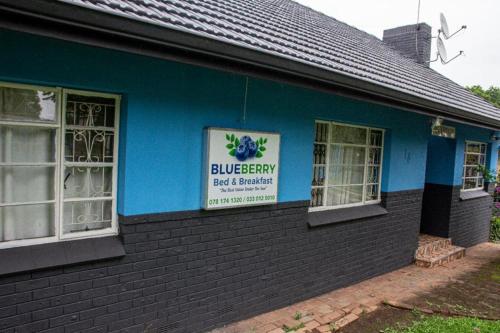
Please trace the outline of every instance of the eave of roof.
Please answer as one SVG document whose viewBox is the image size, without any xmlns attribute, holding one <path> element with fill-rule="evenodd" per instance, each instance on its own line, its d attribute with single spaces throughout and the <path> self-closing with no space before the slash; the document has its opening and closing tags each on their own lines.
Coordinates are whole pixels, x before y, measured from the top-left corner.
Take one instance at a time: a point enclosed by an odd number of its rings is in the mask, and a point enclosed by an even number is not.
<svg viewBox="0 0 500 333">
<path fill-rule="evenodd" d="M 465 111 L 428 98 L 424 99 L 370 80 L 363 80 L 340 73 L 333 73 L 322 68 L 271 54 L 214 40 L 188 32 L 151 25 L 150 23 L 97 11 L 56 1 L 32 0 L 20 0 L 13 3 L 7 0 L 0 0 L 0 27 L 29 32 L 110 48 L 229 70 L 241 73 L 276 79 L 352 97 L 371 100 L 375 102 L 389 105 L 415 112 L 436 116 L 440 116 L 459 122 L 469 123 L 496 130 L 500 130 L 500 119 L 494 119 Z"/>
</svg>

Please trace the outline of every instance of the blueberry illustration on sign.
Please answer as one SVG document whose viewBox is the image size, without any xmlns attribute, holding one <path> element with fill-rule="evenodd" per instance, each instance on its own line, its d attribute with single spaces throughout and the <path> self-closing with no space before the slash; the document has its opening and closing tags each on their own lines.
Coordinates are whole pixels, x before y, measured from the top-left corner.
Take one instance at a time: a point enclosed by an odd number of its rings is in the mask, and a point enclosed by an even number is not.
<svg viewBox="0 0 500 333">
<path fill-rule="evenodd" d="M 241 144 L 237 147 L 236 148 L 235 156 L 239 161 L 243 161 L 247 159 L 249 155 L 248 147 L 246 145 L 239 143 Z"/>
<path fill-rule="evenodd" d="M 238 138 L 233 134 L 226 133 L 226 138 L 229 143 L 226 144 L 226 148 L 229 150 L 228 154 L 235 157 L 240 161 L 244 161 L 249 158 L 261 158 L 266 150 L 265 145 L 267 142 L 267 138 L 261 137 L 254 141 L 250 136 L 245 135 L 240 138 Z"/>
</svg>

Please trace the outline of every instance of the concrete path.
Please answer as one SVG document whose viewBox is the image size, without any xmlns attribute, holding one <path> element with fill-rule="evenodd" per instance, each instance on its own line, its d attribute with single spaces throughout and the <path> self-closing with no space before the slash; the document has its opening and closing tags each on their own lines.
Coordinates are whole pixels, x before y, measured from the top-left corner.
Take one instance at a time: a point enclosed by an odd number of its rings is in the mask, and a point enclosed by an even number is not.
<svg viewBox="0 0 500 333">
<path fill-rule="evenodd" d="M 336 290 L 326 294 L 239 322 L 230 325 L 226 327 L 214 330 L 210 333 L 284 333 L 283 327 L 294 328 L 297 333 L 308 333 L 331 332 L 354 321 L 364 314 L 371 312 L 377 309 L 384 300 L 398 301 L 403 302 L 412 298 L 419 294 L 458 280 L 464 274 L 476 270 L 493 259 L 500 257 L 500 244 L 484 243 L 468 249 L 466 257 L 434 268 L 423 268 L 412 265 L 384 275 L 376 277 L 346 288 Z"/>
</svg>

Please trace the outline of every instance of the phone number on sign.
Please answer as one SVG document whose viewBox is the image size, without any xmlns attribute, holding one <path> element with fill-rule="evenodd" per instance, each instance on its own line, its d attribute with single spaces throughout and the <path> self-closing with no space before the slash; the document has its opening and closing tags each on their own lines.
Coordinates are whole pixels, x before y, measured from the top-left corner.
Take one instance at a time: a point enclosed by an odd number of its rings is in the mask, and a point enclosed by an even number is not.
<svg viewBox="0 0 500 333">
<path fill-rule="evenodd" d="M 250 203 L 250 204 L 255 203 L 273 201 L 276 199 L 276 195 L 260 195 L 258 196 L 248 196 L 242 197 L 220 198 L 210 199 L 209 198 L 208 203 L 210 206 L 219 205 L 231 204 Z"/>
</svg>

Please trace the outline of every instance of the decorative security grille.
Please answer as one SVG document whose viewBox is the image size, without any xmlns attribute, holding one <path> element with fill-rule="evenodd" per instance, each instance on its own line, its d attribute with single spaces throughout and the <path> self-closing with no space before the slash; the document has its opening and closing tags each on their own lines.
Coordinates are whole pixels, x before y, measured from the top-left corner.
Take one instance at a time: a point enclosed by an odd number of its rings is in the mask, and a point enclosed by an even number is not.
<svg viewBox="0 0 500 333">
<path fill-rule="evenodd" d="M 64 121 L 65 144 L 64 149 L 63 228 L 64 233 L 93 230 L 111 227 L 112 220 L 113 182 L 113 174 L 115 166 L 115 100 L 108 98 L 67 94 Z"/>
</svg>

